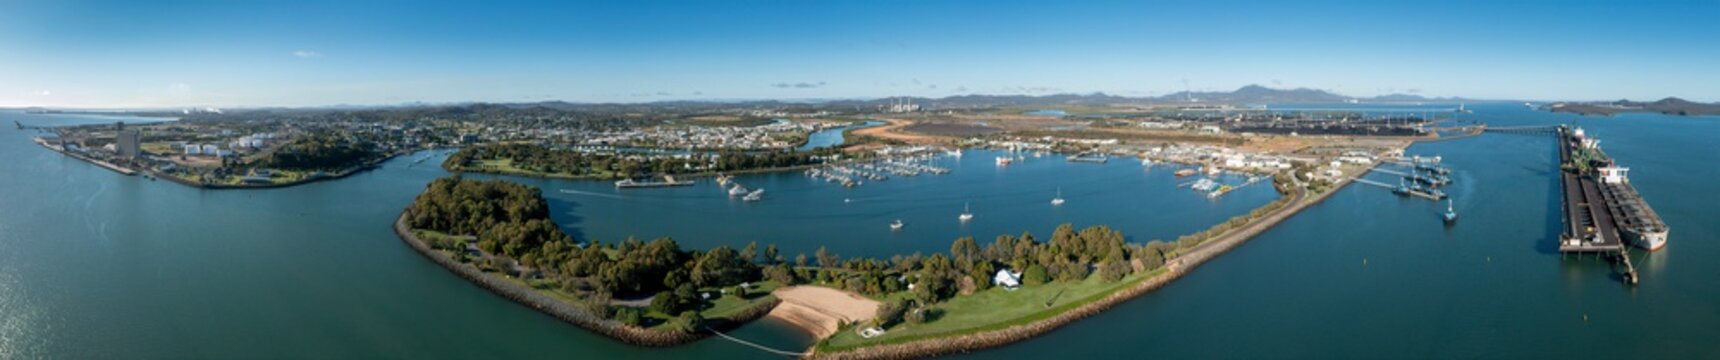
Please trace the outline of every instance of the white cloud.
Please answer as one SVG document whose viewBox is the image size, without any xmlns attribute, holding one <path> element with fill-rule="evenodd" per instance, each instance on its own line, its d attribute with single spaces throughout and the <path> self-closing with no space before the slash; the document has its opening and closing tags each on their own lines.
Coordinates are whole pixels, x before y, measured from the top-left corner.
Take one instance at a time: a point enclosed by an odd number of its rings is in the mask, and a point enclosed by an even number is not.
<svg viewBox="0 0 1720 360">
<path fill-rule="evenodd" d="M 293 57 L 302 58 L 319 58 L 323 55 L 315 51 L 307 50 L 296 50 L 291 53 Z"/>
</svg>

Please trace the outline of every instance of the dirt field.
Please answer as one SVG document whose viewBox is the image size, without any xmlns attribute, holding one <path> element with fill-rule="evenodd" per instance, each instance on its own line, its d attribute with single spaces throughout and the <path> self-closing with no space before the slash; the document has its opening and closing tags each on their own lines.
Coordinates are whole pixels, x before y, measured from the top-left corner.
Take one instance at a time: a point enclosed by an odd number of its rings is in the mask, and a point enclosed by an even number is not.
<svg viewBox="0 0 1720 360">
<path fill-rule="evenodd" d="M 806 330 L 821 339 L 835 333 L 840 322 L 856 323 L 868 320 L 875 316 L 879 302 L 859 295 L 829 288 L 813 286 L 794 286 L 778 289 L 772 293 L 783 301 L 767 315 L 789 323 Z"/>
<path fill-rule="evenodd" d="M 853 134 L 859 136 L 867 136 L 900 141 L 916 144 L 929 144 L 941 142 L 947 139 L 943 138 L 924 134 L 909 133 L 901 131 L 905 128 L 914 124 L 912 121 L 897 119 L 881 119 L 889 123 L 888 125 L 866 128 L 853 131 Z"/>
<path fill-rule="evenodd" d="M 959 124 L 930 123 L 919 123 L 907 127 L 902 130 L 906 132 L 939 136 L 970 137 L 968 136 L 984 135 L 1003 131 L 999 129 L 977 125 Z"/>
</svg>

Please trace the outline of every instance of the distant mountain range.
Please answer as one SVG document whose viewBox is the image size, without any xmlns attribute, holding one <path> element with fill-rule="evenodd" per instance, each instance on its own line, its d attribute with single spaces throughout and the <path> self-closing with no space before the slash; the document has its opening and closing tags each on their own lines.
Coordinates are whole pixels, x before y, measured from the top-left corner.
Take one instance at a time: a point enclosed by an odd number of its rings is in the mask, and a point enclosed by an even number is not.
<svg viewBox="0 0 1720 360">
<path fill-rule="evenodd" d="M 868 111 L 907 101 L 925 110 L 1074 105 L 1114 105 L 1223 104 L 1236 105 L 1338 103 L 1350 102 L 1386 103 L 1486 101 L 1456 97 L 1428 97 L 1403 93 L 1366 97 L 1348 96 L 1325 90 L 1304 88 L 1280 89 L 1248 84 L 1233 91 L 1187 91 L 1147 97 L 1128 97 L 1097 92 L 1086 94 L 1012 95 L 958 95 L 939 98 L 919 97 L 896 97 L 869 99 L 732 100 L 677 100 L 640 103 L 596 103 L 557 101 L 506 103 L 457 102 L 435 104 L 414 102 L 391 105 L 339 105 L 295 108 L 277 107 L 244 108 L 248 111 L 343 111 L 437 108 L 493 108 L 632 113 L 647 114 L 664 111 L 678 112 L 703 110 L 716 111 L 738 107 L 753 107 L 791 110 L 846 108 L 855 110 Z M 1623 100 L 1611 102 L 1562 102 L 1570 106 L 1562 111 L 1596 114 L 1609 114 L 1624 111 L 1648 111 L 1668 113 L 1720 114 L 1720 104 L 1697 103 L 1675 98 L 1668 98 L 1650 103 Z M 151 113 L 160 111 L 134 110 L 129 113 Z M 32 111 L 56 111 L 33 107 Z"/>
<path fill-rule="evenodd" d="M 1546 107 L 1555 112 L 1567 112 L 1588 115 L 1611 115 L 1623 112 L 1653 112 L 1674 115 L 1720 115 L 1720 104 L 1714 104 L 1694 102 L 1675 97 L 1670 97 L 1652 102 L 1641 102 L 1626 100 L 1620 100 L 1608 102 L 1560 102 L 1551 104 Z"/>
<path fill-rule="evenodd" d="M 1356 97 L 1343 95 L 1324 90 L 1303 88 L 1287 89 L 1278 89 L 1257 85 L 1248 85 L 1229 92 L 1179 92 L 1153 97 L 1128 97 L 1102 93 L 1080 94 L 1057 94 L 1037 96 L 1027 95 L 962 95 L 939 98 L 903 97 L 858 101 L 831 101 L 832 104 L 851 102 L 864 106 L 877 106 L 890 104 L 899 101 L 910 101 L 928 108 L 975 108 L 1009 106 L 1042 105 L 1166 104 L 1190 103 L 1195 104 L 1272 104 L 1295 103 L 1339 103 L 1352 101 L 1367 102 L 1400 102 L 1461 101 L 1466 99 L 1452 97 L 1444 98 L 1433 98 L 1407 94 L 1395 94 L 1370 97 Z"/>
</svg>

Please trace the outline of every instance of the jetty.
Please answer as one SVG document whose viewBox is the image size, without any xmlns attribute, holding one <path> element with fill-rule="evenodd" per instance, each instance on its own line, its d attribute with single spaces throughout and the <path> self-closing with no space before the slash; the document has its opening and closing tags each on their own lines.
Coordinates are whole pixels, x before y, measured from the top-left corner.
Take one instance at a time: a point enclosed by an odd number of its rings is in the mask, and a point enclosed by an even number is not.
<svg viewBox="0 0 1720 360">
<path fill-rule="evenodd" d="M 1102 154 L 1094 154 L 1083 153 L 1066 157 L 1066 161 L 1073 163 L 1091 163 L 1102 164 L 1108 162 L 1108 158 Z"/>
<path fill-rule="evenodd" d="M 66 155 L 79 160 L 85 161 L 103 168 L 128 176 L 136 175 L 137 171 L 132 169 L 86 155 L 78 151 L 68 149 L 63 145 L 54 144 L 42 137 L 34 137 L 33 140 L 39 145 L 50 150 Z"/>
<path fill-rule="evenodd" d="M 625 179 L 615 182 L 615 186 L 622 189 L 631 188 L 653 188 L 666 187 L 689 186 L 693 185 L 697 182 L 693 180 L 676 180 L 673 176 L 665 175 L 662 181 L 654 181 L 648 180 L 638 181 L 631 179 Z"/>
<path fill-rule="evenodd" d="M 1561 125 L 1555 128 L 1560 162 L 1561 209 L 1563 226 L 1558 238 L 1558 250 L 1563 254 L 1579 254 L 1593 253 L 1607 258 L 1622 268 L 1622 278 L 1626 283 L 1637 284 L 1638 274 L 1630 260 L 1628 246 L 1634 246 L 1650 251 L 1658 250 L 1665 245 L 1668 228 L 1629 182 L 1625 174 L 1629 170 L 1619 166 L 1599 148 L 1599 141 L 1586 135 L 1581 128 Z"/>
</svg>

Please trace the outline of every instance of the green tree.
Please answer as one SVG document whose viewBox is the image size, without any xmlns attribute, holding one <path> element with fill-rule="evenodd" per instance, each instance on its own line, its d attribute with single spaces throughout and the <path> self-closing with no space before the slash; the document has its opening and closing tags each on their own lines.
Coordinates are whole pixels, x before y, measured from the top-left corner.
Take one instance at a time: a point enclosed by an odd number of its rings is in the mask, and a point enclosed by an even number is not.
<svg viewBox="0 0 1720 360">
<path fill-rule="evenodd" d="M 641 326 L 644 322 L 644 312 L 637 308 L 631 307 L 619 307 L 614 314 L 617 321 L 630 326 Z"/>
<path fill-rule="evenodd" d="M 705 319 L 698 311 L 688 310 L 680 313 L 671 323 L 672 329 L 685 333 L 694 333 L 703 329 L 705 325 Z"/>
<path fill-rule="evenodd" d="M 1025 285 L 1038 285 L 1046 283 L 1049 279 L 1046 268 L 1038 264 L 1034 264 L 1029 266 L 1023 274 L 1023 281 Z"/>
</svg>

